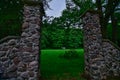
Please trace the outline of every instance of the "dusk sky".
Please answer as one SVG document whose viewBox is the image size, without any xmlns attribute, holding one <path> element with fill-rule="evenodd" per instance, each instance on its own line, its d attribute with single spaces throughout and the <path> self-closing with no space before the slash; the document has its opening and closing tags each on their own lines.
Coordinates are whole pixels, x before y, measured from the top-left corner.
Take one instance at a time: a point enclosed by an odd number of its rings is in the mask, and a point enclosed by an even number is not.
<svg viewBox="0 0 120 80">
<path fill-rule="evenodd" d="M 61 15 L 62 9 L 63 11 L 66 7 L 65 2 L 65 0 L 52 0 L 49 4 L 51 9 L 53 10 L 47 10 L 46 12 L 48 16 L 60 17 L 59 16 Z"/>
</svg>

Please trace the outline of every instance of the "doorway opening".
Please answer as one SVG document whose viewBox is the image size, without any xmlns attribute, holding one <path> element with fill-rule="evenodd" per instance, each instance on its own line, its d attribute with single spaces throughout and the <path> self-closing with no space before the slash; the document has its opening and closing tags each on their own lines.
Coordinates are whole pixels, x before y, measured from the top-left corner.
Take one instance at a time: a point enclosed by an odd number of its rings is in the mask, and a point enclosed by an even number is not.
<svg viewBox="0 0 120 80">
<path fill-rule="evenodd" d="M 43 80 L 80 80 L 80 79 L 85 80 L 81 77 L 80 77 L 81 75 L 84 71 L 84 57 L 83 42 L 83 38 L 82 27 L 80 18 L 76 17 L 79 15 L 74 5 L 68 5 L 72 3 L 71 2 L 63 0 L 59 2 L 58 2 L 54 0 L 50 3 L 49 7 L 50 5 L 51 10 L 46 11 L 46 16 L 47 17 L 43 18 L 43 24 L 41 30 L 42 30 L 41 37 L 41 61 L 40 65 L 41 69 L 40 69 L 42 77 Z M 70 7 L 74 7 L 70 9 L 69 9 Z M 56 10 L 57 7 L 57 12 Z"/>
</svg>

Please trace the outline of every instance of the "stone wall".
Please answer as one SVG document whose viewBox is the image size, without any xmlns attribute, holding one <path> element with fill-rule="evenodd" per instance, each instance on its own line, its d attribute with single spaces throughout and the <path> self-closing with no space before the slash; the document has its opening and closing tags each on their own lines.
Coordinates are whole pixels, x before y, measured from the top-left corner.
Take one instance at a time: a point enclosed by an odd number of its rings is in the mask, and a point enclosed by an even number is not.
<svg viewBox="0 0 120 80">
<path fill-rule="evenodd" d="M 106 72 L 105 70 L 107 76 L 120 76 L 120 48 L 112 42 L 109 40 L 105 40 L 104 38 L 103 43 L 103 53 L 106 53 L 104 54 L 105 58 L 105 62 L 106 70 L 105 68 Z"/>
<path fill-rule="evenodd" d="M 99 23 L 99 19 L 98 14 L 95 13 L 91 11 L 89 12 L 87 12 L 83 17 L 84 27 L 83 25 L 84 35 L 84 43 L 85 59 L 85 73 L 90 76 L 91 80 L 100 80 L 106 78 L 104 77 L 105 73 L 104 75 L 104 70 L 103 70 L 105 66 L 103 65 L 105 64 L 104 59 L 104 55 L 102 53 L 102 40 L 101 29 L 100 29 L 101 27 Z"/>
<path fill-rule="evenodd" d="M 17 72 L 18 76 L 18 80 L 25 80 L 23 79 L 30 80 L 38 80 L 38 76 L 40 76 L 39 73 L 39 54 L 40 56 L 39 51 L 40 51 L 39 46 L 40 30 L 40 15 L 39 6 L 24 6 L 24 22 L 22 28 L 22 32 L 20 41 L 19 50 L 19 55 L 20 63 L 18 64 L 18 68 Z"/>
<path fill-rule="evenodd" d="M 84 27 L 83 25 L 84 35 L 84 42 L 85 58 L 85 74 L 88 75 L 91 79 L 92 80 L 104 80 L 108 77 L 106 76 L 120 76 L 120 49 L 117 49 L 119 48 L 114 46 L 116 45 L 111 44 L 111 42 L 107 40 L 107 41 L 102 39 L 101 28 L 99 20 L 99 16 L 97 12 L 95 11 L 88 11 L 82 16 L 83 18 Z"/>
<path fill-rule="evenodd" d="M 19 45 L 19 39 L 15 39 L 20 37 L 14 36 L 9 36 L 7 37 L 6 37 L 0 41 L 1 45 L 0 43 L 0 66 L 1 78 L 7 79 L 10 78 L 12 79 L 18 76 L 16 75 L 17 73 L 17 68 L 16 64 L 18 63 L 17 57 L 18 55 L 17 56 L 17 52 Z"/>
<path fill-rule="evenodd" d="M 40 74 L 40 67 L 39 63 L 40 59 L 40 52 L 39 54 L 40 48 L 39 42 L 40 40 L 40 25 L 42 21 L 41 19 L 42 15 L 41 16 L 40 9 L 41 7 L 38 1 L 37 3 L 37 0 L 27 0 L 27 2 L 24 2 L 24 13 L 23 11 L 24 16 L 23 19 L 24 17 L 22 28 L 22 33 L 20 38 L 18 39 L 8 39 L 10 40 L 3 39 L 1 42 L 0 47 L 0 80 L 1 80 L 1 78 L 7 80 L 39 80 Z"/>
</svg>

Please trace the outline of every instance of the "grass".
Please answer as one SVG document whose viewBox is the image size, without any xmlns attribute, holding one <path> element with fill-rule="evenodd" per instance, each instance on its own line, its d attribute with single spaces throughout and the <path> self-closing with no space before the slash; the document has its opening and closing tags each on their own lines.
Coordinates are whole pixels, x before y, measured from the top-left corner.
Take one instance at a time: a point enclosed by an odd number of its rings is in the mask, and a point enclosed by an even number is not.
<svg viewBox="0 0 120 80">
<path fill-rule="evenodd" d="M 76 49 L 77 52 L 79 52 L 80 58 L 78 59 L 68 59 L 60 58 L 59 55 L 64 54 L 65 50 L 42 50 L 41 53 L 42 51 L 41 58 L 41 72 L 43 80 L 86 80 L 80 77 L 81 73 L 83 73 L 84 69 L 84 58 L 83 51 L 84 53 L 83 49 Z"/>
<path fill-rule="evenodd" d="M 41 58 L 41 68 L 42 80 L 86 80 L 81 77 L 81 76 L 84 71 L 84 53 L 83 49 L 76 49 L 76 50 L 79 54 L 80 58 L 74 59 L 68 59 L 60 58 L 59 56 L 65 53 L 66 50 L 42 50 L 41 53 L 42 51 Z M 109 76 L 107 80 L 120 80 L 120 77 L 111 77 Z"/>
</svg>

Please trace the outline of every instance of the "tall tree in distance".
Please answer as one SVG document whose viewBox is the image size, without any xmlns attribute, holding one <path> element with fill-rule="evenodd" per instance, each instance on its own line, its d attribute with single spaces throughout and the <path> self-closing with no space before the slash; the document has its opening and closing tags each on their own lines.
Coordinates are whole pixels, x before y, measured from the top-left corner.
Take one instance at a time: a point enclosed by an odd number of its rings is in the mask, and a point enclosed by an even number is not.
<svg viewBox="0 0 120 80">
<path fill-rule="evenodd" d="M 102 33 L 103 38 L 107 38 L 107 31 L 106 33 L 107 29 L 107 26 L 109 21 L 111 17 L 111 16 L 115 16 L 113 15 L 115 12 L 115 10 L 120 3 L 120 0 L 71 0 L 82 10 L 80 11 L 84 12 L 89 9 L 97 10 L 99 13 L 100 17 L 100 21 Z"/>
<path fill-rule="evenodd" d="M 113 22 L 114 18 L 113 20 L 114 16 L 115 10 L 120 3 L 120 0 L 105 0 L 106 5 L 105 6 L 104 8 L 102 5 L 102 0 L 96 0 L 97 8 L 97 9 L 99 12 L 100 18 L 100 22 L 102 29 L 103 38 L 107 38 L 107 31 L 106 33 L 107 29 L 107 26 L 110 19 L 111 18 L 113 19 L 111 19 Z M 105 8 L 105 10 L 102 9 Z"/>
<path fill-rule="evenodd" d="M 20 0 L 0 0 L 0 39 L 4 37 L 13 35 L 16 36 L 20 36 L 21 32 L 22 17 L 22 6 L 23 8 L 22 1 Z"/>
</svg>

